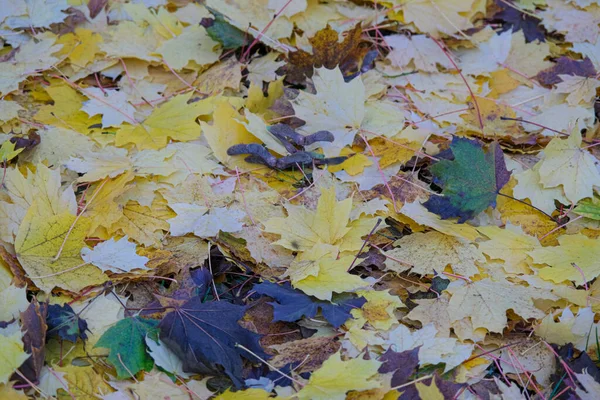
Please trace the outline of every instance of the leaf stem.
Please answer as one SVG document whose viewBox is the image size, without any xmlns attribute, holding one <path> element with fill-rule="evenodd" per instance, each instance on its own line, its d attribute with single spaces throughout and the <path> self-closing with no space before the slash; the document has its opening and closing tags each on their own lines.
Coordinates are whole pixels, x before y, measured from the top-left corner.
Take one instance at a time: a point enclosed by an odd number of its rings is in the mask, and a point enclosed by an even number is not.
<svg viewBox="0 0 600 400">
<path fill-rule="evenodd" d="M 410 386 L 421 381 L 428 379 L 433 378 L 433 375 L 427 375 L 420 378 L 414 380 L 407 383 L 390 388 L 389 390 L 397 390 L 405 387 Z"/>
<path fill-rule="evenodd" d="M 348 272 L 352 270 L 358 258 L 362 252 L 364 248 L 370 239 L 372 235 L 381 223 L 383 219 L 379 218 L 378 219 L 375 225 L 370 232 L 365 240 L 364 240 L 362 245 L 358 252 L 353 261 L 348 269 Z"/>
<path fill-rule="evenodd" d="M 276 368 L 268 362 L 249 349 L 244 346 L 240 344 L 236 343 L 235 346 L 244 350 L 252 355 L 259 360 L 265 364 L 273 370 L 278 373 L 294 382 L 303 387 L 305 384 L 285 373 Z"/>
</svg>

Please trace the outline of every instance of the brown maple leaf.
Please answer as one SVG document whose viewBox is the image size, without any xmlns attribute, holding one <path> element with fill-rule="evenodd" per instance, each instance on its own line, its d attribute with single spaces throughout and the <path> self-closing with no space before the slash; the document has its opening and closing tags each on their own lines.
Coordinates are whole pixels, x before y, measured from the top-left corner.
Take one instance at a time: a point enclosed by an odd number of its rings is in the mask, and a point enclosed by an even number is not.
<svg viewBox="0 0 600 400">
<path fill-rule="evenodd" d="M 368 53 L 369 48 L 361 38 L 362 30 L 359 22 L 354 29 L 349 31 L 342 42 L 338 42 L 338 32 L 333 29 L 329 26 L 317 32 L 314 37 L 309 39 L 313 49 L 313 55 L 303 50 L 292 52 L 288 55 L 288 60 L 286 80 L 291 83 L 296 84 L 303 83 L 307 77 L 312 77 L 314 68 L 325 67 L 329 69 L 333 69 L 339 65 L 345 77 L 353 75 L 360 70 L 364 56 Z"/>
</svg>

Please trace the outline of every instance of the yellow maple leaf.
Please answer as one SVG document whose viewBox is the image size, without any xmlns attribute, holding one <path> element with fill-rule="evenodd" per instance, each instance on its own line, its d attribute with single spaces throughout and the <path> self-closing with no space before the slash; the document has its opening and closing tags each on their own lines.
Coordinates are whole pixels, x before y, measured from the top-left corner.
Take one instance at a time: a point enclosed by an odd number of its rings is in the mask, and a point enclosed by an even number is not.
<svg viewBox="0 0 600 400">
<path fill-rule="evenodd" d="M 0 310 L 0 320 L 5 321 L 10 321 L 14 318 L 19 318 L 19 313 L 25 311 L 29 305 L 29 301 L 27 300 L 26 287 L 19 288 L 13 285 L 8 286 L 0 289 L 0 304 L 2 304 L 2 308 Z"/>
<path fill-rule="evenodd" d="M 42 163 L 46 165 L 55 166 L 60 166 L 67 162 L 71 157 L 91 150 L 95 144 L 94 141 L 84 134 L 65 128 L 53 126 L 49 126 L 44 130 L 39 130 L 40 142 L 35 148 L 35 151 L 25 152 L 19 157 L 20 161 L 36 164 Z M 107 137 L 113 135 L 103 135 Z M 68 142 L 68 146 L 63 144 Z"/>
<path fill-rule="evenodd" d="M 65 373 L 64 378 L 68 386 L 69 393 L 76 398 L 81 399 L 94 399 L 115 391 L 105 380 L 102 374 L 97 372 L 97 366 L 78 366 L 65 363 L 62 367 L 57 365 L 53 367 L 56 371 Z M 61 388 L 60 391 L 67 395 L 65 390 Z M 64 398 L 62 395 L 58 398 Z"/>
<path fill-rule="evenodd" d="M 262 89 L 262 85 L 251 84 L 248 90 L 248 95 L 245 106 L 251 112 L 262 116 L 267 120 L 277 116 L 274 112 L 269 110 L 273 105 L 277 99 L 281 97 L 284 93 L 284 77 L 269 83 L 267 92 L 267 96 L 265 96 Z"/>
<path fill-rule="evenodd" d="M 344 400 L 346 397 L 346 392 L 353 390 L 367 390 L 379 387 L 382 384 L 376 380 L 370 380 L 371 377 L 376 374 L 381 363 L 375 360 L 366 360 L 359 358 L 342 361 L 340 353 L 338 352 L 328 358 L 318 370 L 313 372 L 308 382 L 296 395 L 301 400 Z"/>
<path fill-rule="evenodd" d="M 425 233 L 414 233 L 404 237 L 394 243 L 395 248 L 385 253 L 387 258 L 386 263 L 386 268 L 398 272 L 409 270 L 420 275 L 439 273 L 443 272 L 446 266 L 451 265 L 453 273 L 468 277 L 480 273 L 475 262 L 484 262 L 485 258 L 477 247 L 464 239 L 433 231 Z M 407 263 L 401 263 L 393 259 L 405 261 Z"/>
<path fill-rule="evenodd" d="M 15 150 L 16 143 L 9 141 L 11 140 L 6 140 L 0 147 L 0 162 L 4 163 L 13 159 L 25 149 L 22 148 Z"/>
<path fill-rule="evenodd" d="M 418 305 L 407 314 L 407 318 L 414 321 L 420 321 L 424 326 L 430 323 L 434 325 L 439 335 L 445 337 L 449 335 L 452 324 L 448 313 L 449 295 L 444 292 L 439 296 L 434 299 L 416 299 L 415 302 Z"/>
<path fill-rule="evenodd" d="M 18 391 L 11 386 L 12 385 L 4 384 L 0 384 L 0 398 L 14 400 L 27 400 L 30 398 L 22 391 Z"/>
<path fill-rule="evenodd" d="M 320 263 L 323 259 L 330 258 L 336 258 L 339 250 L 334 246 L 326 244 L 315 244 L 310 250 L 299 253 L 291 263 L 286 271 L 286 277 L 289 277 L 293 285 L 309 276 L 315 276 L 319 273 Z"/>
<path fill-rule="evenodd" d="M 450 236 L 461 237 L 473 241 L 480 236 L 475 228 L 467 224 L 457 224 L 456 222 L 449 220 L 442 220 L 441 217 L 428 211 L 422 204 L 417 201 L 415 202 L 404 204 L 400 212 L 402 214 L 419 224 L 431 227 L 438 231 Z"/>
<path fill-rule="evenodd" d="M 590 154 L 588 150 L 580 148 L 582 141 L 581 131 L 576 127 L 567 139 L 555 138 L 548 144 L 544 152 L 544 157 L 540 162 L 539 173 L 540 177 L 540 181 L 546 188 L 555 187 L 561 185 L 568 200 L 575 203 L 584 198 L 593 196 L 593 188 L 596 187 L 600 188 L 600 171 L 596 168 L 597 159 Z"/>
<path fill-rule="evenodd" d="M 123 146 L 129 143 L 134 143 L 138 149 L 160 149 L 166 146 L 169 140 L 188 141 L 195 139 L 200 136 L 201 131 L 199 126 L 195 121 L 198 116 L 203 112 L 204 105 L 196 103 L 187 104 L 193 93 L 189 93 L 176 96 L 153 110 L 152 114 L 142 122 L 136 125 L 125 125 L 121 127 L 117 133 L 116 140 L 116 146 Z"/>
<path fill-rule="evenodd" d="M 175 70 L 179 70 L 185 67 L 190 60 L 202 66 L 214 63 L 219 60 L 219 54 L 213 50 L 218 44 L 209 37 L 204 28 L 198 25 L 194 25 L 184 28 L 183 33 L 162 43 L 156 52 L 161 55 L 168 65 Z M 193 48 L 195 51 L 188 51 Z"/>
<path fill-rule="evenodd" d="M 87 265 L 80 256 L 81 249 L 85 246 L 84 240 L 89 230 L 89 220 L 84 217 L 78 218 L 68 212 L 57 214 L 52 214 L 39 205 L 37 198 L 29 209 L 19 228 L 15 241 L 15 249 L 18 259 L 31 280 L 41 289 L 48 292 L 57 286 L 74 292 L 78 292 L 87 286 L 101 284 L 107 280 L 107 276 L 103 274 L 101 270 L 91 265 Z"/>
<path fill-rule="evenodd" d="M 43 70 L 49 68 L 60 60 L 52 55 L 63 47 L 55 44 L 56 39 L 56 35 L 48 31 L 37 36 L 35 40 L 27 40 L 18 46 L 19 51 L 12 57 L 10 57 L 10 62 L 4 62 L 0 63 L 0 93 L 4 96 L 9 93 L 18 89 L 21 82 L 26 79 L 34 70 Z M 7 16 L 4 13 L 4 6 L 2 17 Z"/>
<path fill-rule="evenodd" d="M 331 166 L 327 169 L 333 173 L 345 170 L 349 175 L 354 176 L 361 174 L 364 171 L 365 167 L 372 165 L 374 162 L 365 155 L 361 153 L 353 153 L 350 149 L 344 148 L 340 155 L 344 156 L 349 155 L 349 157 L 343 162 L 340 164 Z M 383 168 L 383 167 L 380 162 L 380 167 Z"/>
<path fill-rule="evenodd" d="M 514 77 L 514 73 L 507 69 L 505 68 L 491 72 L 489 82 L 491 91 L 488 97 L 492 98 L 496 98 L 502 94 L 507 93 L 520 86 L 521 82 Z"/>
<path fill-rule="evenodd" d="M 157 198 L 152 203 L 150 207 L 141 205 L 135 201 L 129 201 L 126 205 L 122 207 L 122 217 L 110 227 L 109 233 L 113 234 L 119 231 L 121 231 L 137 242 L 148 246 L 159 243 L 163 235 L 162 231 L 168 231 L 170 226 L 167 220 L 176 216 L 174 212 L 169 209 L 165 200 Z"/>
<path fill-rule="evenodd" d="M 569 204 L 569 200 L 565 196 L 561 187 L 556 187 L 546 188 L 541 184 L 539 170 L 542 163 L 536 163 L 531 169 L 515 174 L 514 177 L 518 182 L 513 189 L 514 198 L 521 199 L 528 198 L 532 204 L 548 214 L 552 214 L 556 209 L 555 200 L 557 200 L 562 204 Z"/>
<path fill-rule="evenodd" d="M 557 243 L 556 239 L 561 233 L 560 229 L 550 234 L 558 225 L 554 220 L 541 212 L 533 208 L 525 201 L 525 203 L 503 196 L 498 196 L 496 209 L 500 212 L 501 218 L 504 223 L 510 222 L 514 225 L 518 225 L 522 228 L 523 232 L 531 236 L 537 237 L 542 245 L 551 245 Z M 516 181 L 512 176 L 511 179 L 500 192 L 509 196 L 513 195 L 513 189 L 515 186 Z"/>
<path fill-rule="evenodd" d="M 576 316 L 567 307 L 559 318 L 559 322 L 555 322 L 552 314 L 547 315 L 535 329 L 535 334 L 550 343 L 561 345 L 572 343 L 574 347 L 582 351 L 586 350 L 588 345 L 587 341 L 590 330 L 594 336 L 593 328 L 594 322 L 594 312 L 589 308 L 581 308 Z"/>
<path fill-rule="evenodd" d="M 457 285 L 448 289 L 452 294 L 449 304 L 448 311 L 452 321 L 456 321 L 466 317 L 470 318 L 475 329 L 484 328 L 491 332 L 502 332 L 506 326 L 507 322 L 506 311 L 511 309 L 517 314 L 524 318 L 541 318 L 546 314 L 534 306 L 533 299 L 547 299 L 556 300 L 558 297 L 538 289 L 513 284 L 507 281 L 496 282 L 486 278 L 482 280 L 465 284 L 464 282 L 460 281 L 461 286 Z"/>
<path fill-rule="evenodd" d="M 139 381 L 129 386 L 129 389 L 135 393 L 140 399 L 155 399 L 184 400 L 190 398 L 190 393 L 187 391 L 185 386 L 179 386 L 172 382 L 166 374 L 162 372 L 157 372 L 145 375 L 145 376 L 143 381 Z M 256 389 L 266 393 L 264 390 Z"/>
<path fill-rule="evenodd" d="M 64 45 L 58 55 L 65 56 L 71 61 L 72 68 L 76 71 L 86 67 L 89 63 L 93 61 L 96 53 L 100 51 L 99 44 L 103 42 L 102 36 L 88 29 L 82 28 L 76 28 L 74 32 L 70 32 L 64 35 L 60 36 L 56 43 Z"/>
<path fill-rule="evenodd" d="M 301 90 L 293 105 L 296 116 L 307 122 L 299 129 L 308 135 L 320 130 L 329 130 L 336 139 L 331 143 L 326 142 L 318 144 L 323 148 L 324 154 L 328 157 L 338 156 L 342 148 L 352 143 L 355 135 L 361 127 L 365 113 L 364 103 L 366 99 L 364 84 L 361 79 L 355 79 L 349 82 L 345 82 L 341 70 L 337 68 L 330 70 L 324 67 L 315 70 L 313 79 L 317 94 L 311 94 Z"/>
<path fill-rule="evenodd" d="M 18 324 L 14 323 L 4 328 L 0 328 L 0 384 L 7 384 L 9 379 L 15 371 L 26 360 L 31 356 L 23 350 L 24 344 L 22 338 L 22 333 Z"/>
<path fill-rule="evenodd" d="M 359 290 L 356 295 L 364 297 L 367 301 L 360 309 L 353 309 L 351 312 L 354 318 L 362 318 L 377 330 L 389 330 L 394 324 L 398 323 L 398 319 L 395 317 L 394 313 L 397 308 L 405 307 L 399 297 L 390 294 L 389 291 Z"/>
<path fill-rule="evenodd" d="M 539 272 L 539 276 L 543 279 L 559 283 L 567 280 L 574 281 L 577 285 L 581 285 L 592 280 L 600 275 L 600 264 L 597 262 L 600 257 L 600 239 L 591 239 L 580 233 L 573 235 L 563 235 L 558 238 L 559 246 L 538 248 L 528 253 L 536 264 L 546 264 L 550 266 L 542 268 Z"/>
<path fill-rule="evenodd" d="M 268 400 L 270 397 L 270 393 L 265 390 L 256 388 L 250 388 L 245 390 L 233 392 L 232 393 L 229 389 L 215 398 L 215 400 Z"/>
<path fill-rule="evenodd" d="M 575 106 L 581 103 L 585 103 L 589 104 L 596 95 L 597 88 L 600 87 L 600 80 L 588 77 L 565 75 L 558 75 L 563 80 L 556 85 L 556 93 L 567 93 L 568 95 L 566 99 L 568 104 Z"/>
<path fill-rule="evenodd" d="M 215 64 L 201 74 L 192 84 L 195 87 L 202 93 L 205 93 L 211 95 L 216 95 L 222 93 L 228 88 L 234 89 L 234 91 L 238 91 L 240 86 L 240 82 L 242 79 L 242 64 L 234 57 L 230 57 L 230 58 Z M 235 105 L 239 107 L 245 102 L 241 98 L 237 98 L 238 104 Z"/>
<path fill-rule="evenodd" d="M 158 57 L 153 56 L 160 41 L 160 36 L 152 30 L 148 30 L 132 21 L 121 21 L 115 28 L 111 29 L 105 37 L 105 42 L 100 43 L 100 49 L 110 57 L 119 58 L 135 58 L 146 61 L 159 61 Z"/>
<path fill-rule="evenodd" d="M 415 385 L 421 399 L 434 400 L 444 400 L 445 397 L 438 388 L 434 380 L 432 380 L 429 386 L 421 382 L 417 382 Z"/>
<path fill-rule="evenodd" d="M 355 258 L 354 256 L 343 256 L 338 259 L 333 258 L 328 254 L 314 263 L 318 265 L 318 272 L 303 279 L 296 282 L 293 287 L 301 290 L 307 294 L 314 296 L 322 300 L 331 300 L 333 293 L 338 293 L 349 292 L 367 285 L 359 276 L 349 274 L 348 270 Z"/>
<path fill-rule="evenodd" d="M 24 111 L 24 108 L 20 106 L 18 102 L 5 100 L 0 100 L 0 122 L 8 122 L 13 119 L 19 117 L 19 111 Z"/>
<path fill-rule="evenodd" d="M 379 167 L 384 168 L 395 163 L 399 163 L 404 164 L 412 158 L 420 148 L 422 143 L 421 142 L 413 141 L 401 134 L 390 139 L 380 138 L 376 138 L 369 141 L 371 147 L 376 157 L 379 157 Z"/>
<path fill-rule="evenodd" d="M 101 122 L 102 116 L 98 115 L 91 117 L 88 114 L 81 110 L 83 103 L 87 98 L 65 83 L 60 81 L 44 88 L 53 100 L 53 104 L 41 106 L 34 118 L 39 122 L 80 132 L 89 132 L 88 127 Z"/>
<path fill-rule="evenodd" d="M 92 234 L 100 227 L 109 228 L 123 216 L 123 205 L 116 201 L 116 198 L 122 195 L 132 187 L 133 173 L 129 171 L 117 177 L 103 181 L 89 188 L 90 197 L 86 208 L 84 214 L 90 221 L 90 229 L 89 233 Z"/>
<path fill-rule="evenodd" d="M 514 120 L 517 116 L 514 110 L 510 106 L 498 103 L 492 99 L 482 98 L 477 98 L 478 107 L 471 109 L 467 112 L 460 115 L 465 122 L 465 129 L 479 132 L 481 129 L 479 123 L 480 116 L 483 122 L 483 135 L 490 137 L 504 136 L 517 137 L 525 133 L 520 128 L 520 124 Z M 503 117 L 511 118 L 513 119 L 503 119 Z"/>
<path fill-rule="evenodd" d="M 504 269 L 508 272 L 519 273 L 528 272 L 528 252 L 540 247 L 539 241 L 534 237 L 525 234 L 521 227 L 507 223 L 504 229 L 494 226 L 485 226 L 477 227 L 478 231 L 490 238 L 490 240 L 478 244 L 480 251 L 487 255 L 492 259 L 500 259 L 506 262 Z"/>
<path fill-rule="evenodd" d="M 202 132 L 206 139 L 216 158 L 225 165 L 231 168 L 239 167 L 245 169 L 252 169 L 257 167 L 244 161 L 245 156 L 241 155 L 235 156 L 228 156 L 227 149 L 236 144 L 260 143 L 260 140 L 250 133 L 238 119 L 240 117 L 236 109 L 224 101 L 218 104 L 215 109 L 213 115 L 213 125 L 201 121 Z"/>
<path fill-rule="evenodd" d="M 365 133 L 367 137 L 378 135 L 384 137 L 392 137 L 398 134 L 404 128 L 405 116 L 401 108 L 398 107 L 398 104 L 390 101 L 380 100 L 381 101 L 365 102 L 365 115 L 361 125 L 361 131 Z"/>
<path fill-rule="evenodd" d="M 12 244 L 20 225 L 27 211 L 36 199 L 42 215 L 53 215 L 65 212 L 75 213 L 77 206 L 72 188 L 61 188 L 60 169 L 53 170 L 40 163 L 34 171 L 28 170 L 23 173 L 18 169 L 7 169 L 4 182 L 5 188 L 4 198 L 0 200 L 0 238 Z"/>
<path fill-rule="evenodd" d="M 403 21 L 407 23 L 411 22 L 422 32 L 437 37 L 442 33 L 451 35 L 460 30 L 465 30 L 473 26 L 469 19 L 476 11 L 473 7 L 474 0 L 397 0 L 396 4 L 402 4 L 403 17 Z M 391 19 L 399 19 L 398 17 L 392 16 Z"/>
<path fill-rule="evenodd" d="M 335 188 L 322 189 L 316 211 L 310 210 L 302 206 L 294 205 L 287 205 L 288 218 L 272 218 L 265 222 L 265 231 L 281 235 L 281 239 L 274 243 L 294 251 L 307 251 L 317 244 L 330 244 L 338 247 L 340 251 L 352 251 L 359 250 L 362 245 L 361 236 L 368 234 L 374 225 L 374 219 L 368 219 L 373 223 L 352 227 L 349 220 L 352 207 L 352 199 L 349 198 L 339 202 L 336 200 Z"/>
<path fill-rule="evenodd" d="M 168 39 L 178 35 L 182 33 L 182 27 L 176 15 L 170 12 L 165 8 L 158 8 L 156 11 L 142 3 L 129 3 L 122 6 L 132 18 L 136 24 L 142 27 L 149 26 L 155 33 L 163 38 Z"/>
</svg>

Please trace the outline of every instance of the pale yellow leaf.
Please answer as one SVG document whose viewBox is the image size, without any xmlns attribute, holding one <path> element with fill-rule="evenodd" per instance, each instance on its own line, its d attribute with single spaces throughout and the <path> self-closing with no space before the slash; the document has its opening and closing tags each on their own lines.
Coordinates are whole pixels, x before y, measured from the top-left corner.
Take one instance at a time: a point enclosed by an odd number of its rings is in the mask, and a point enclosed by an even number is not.
<svg viewBox="0 0 600 400">
<path fill-rule="evenodd" d="M 544 157 L 540 162 L 541 164 L 539 170 L 540 180 L 544 187 L 555 187 L 561 185 L 568 200 L 576 203 L 580 200 L 587 197 L 592 197 L 594 187 L 600 187 L 600 172 L 596 165 L 598 162 L 596 158 L 591 155 L 587 149 L 580 148 L 582 141 L 582 137 L 579 129 L 575 128 L 567 139 L 555 138 L 548 144 L 544 152 Z"/>
<path fill-rule="evenodd" d="M 387 257 L 386 268 L 398 272 L 403 272 L 407 270 L 420 275 L 430 275 L 443 272 L 449 264 L 453 273 L 466 277 L 470 277 L 480 272 L 475 264 L 485 262 L 485 258 L 477 247 L 464 239 L 433 231 L 425 233 L 415 233 L 405 236 L 394 243 L 395 248 L 385 253 Z M 404 260 L 407 264 L 401 263 L 393 259 Z"/>
<path fill-rule="evenodd" d="M 324 67 L 315 70 L 313 80 L 317 94 L 312 94 L 302 91 L 294 101 L 293 105 L 296 116 L 307 123 L 300 130 L 306 134 L 311 134 L 320 130 L 328 130 L 333 134 L 335 139 L 333 143 L 319 142 L 317 146 L 322 147 L 327 157 L 338 156 L 342 148 L 352 143 L 355 135 L 361 127 L 365 113 L 365 89 L 361 79 L 355 79 L 346 83 L 339 68 L 331 70 Z"/>
<path fill-rule="evenodd" d="M 369 380 L 372 376 L 376 374 L 381 363 L 375 360 L 366 360 L 358 358 L 346 361 L 342 361 L 340 353 L 338 352 L 329 357 L 317 371 L 313 372 L 308 382 L 297 394 L 299 400 L 345 400 L 347 391 L 354 390 L 366 390 L 378 387 L 381 383 L 376 380 Z"/>
<path fill-rule="evenodd" d="M 333 293 L 337 293 L 350 292 L 367 285 L 366 281 L 362 280 L 359 276 L 349 274 L 348 269 L 351 265 L 355 257 L 353 256 L 343 256 L 338 259 L 326 256 L 319 259 L 318 264 L 319 269 L 317 275 L 310 275 L 303 279 L 296 282 L 293 287 L 301 290 L 307 294 L 314 296 L 322 300 L 327 300 L 331 301 Z"/>
<path fill-rule="evenodd" d="M 15 251 L 20 262 L 30 279 L 41 289 L 48 292 L 57 286 L 74 292 L 78 292 L 87 286 L 100 284 L 109 279 L 98 268 L 83 261 L 80 254 L 81 250 L 84 246 L 84 240 L 89 230 L 90 222 L 88 218 L 84 217 L 78 218 L 66 211 L 61 213 L 53 214 L 36 199 L 27 212 L 19 228 L 15 241 Z"/>
<path fill-rule="evenodd" d="M 455 321 L 469 316 L 475 328 L 485 328 L 492 332 L 502 332 L 508 323 L 506 312 L 510 310 L 524 318 L 541 318 L 546 314 L 534 306 L 533 299 L 558 299 L 553 295 L 534 288 L 517 285 L 506 281 L 495 282 L 489 279 L 469 283 L 459 282 L 448 289 L 452 294 L 448 310 L 451 319 Z"/>
<path fill-rule="evenodd" d="M 22 363 L 30 357 L 23 349 L 24 344 L 22 340 L 22 333 L 17 323 L 13 323 L 5 328 L 0 328 L 0 384 L 7 384 L 10 378 L 17 368 L 19 368 Z"/>
<path fill-rule="evenodd" d="M 480 236 L 475 228 L 467 224 L 458 224 L 450 220 L 443 220 L 437 215 L 430 212 L 419 202 L 415 202 L 411 203 L 405 203 L 400 212 L 402 214 L 408 217 L 420 225 L 428 226 L 444 234 L 467 239 L 468 240 L 473 241 Z"/>
<path fill-rule="evenodd" d="M 352 199 L 346 199 L 340 202 L 336 201 L 335 188 L 321 189 L 321 194 L 316 211 L 297 205 L 287 205 L 286 209 L 288 213 L 288 218 L 272 218 L 265 222 L 265 231 L 281 235 L 281 239 L 274 243 L 294 251 L 307 251 L 317 244 L 328 244 L 336 246 L 342 251 L 358 250 L 362 245 L 361 236 L 367 234 L 374 225 L 356 227 L 354 232 L 349 223 L 349 219 L 352 206 Z"/>
<path fill-rule="evenodd" d="M 600 274 L 600 264 L 597 262 L 600 257 L 600 239 L 591 239 L 580 233 L 573 235 L 563 235 L 558 238 L 559 246 L 550 246 L 536 249 L 528 253 L 536 264 L 545 264 L 549 266 L 539 270 L 539 276 L 543 279 L 552 281 L 556 283 L 560 283 L 566 280 L 574 281 L 577 285 L 581 285 L 594 279 Z"/>
</svg>

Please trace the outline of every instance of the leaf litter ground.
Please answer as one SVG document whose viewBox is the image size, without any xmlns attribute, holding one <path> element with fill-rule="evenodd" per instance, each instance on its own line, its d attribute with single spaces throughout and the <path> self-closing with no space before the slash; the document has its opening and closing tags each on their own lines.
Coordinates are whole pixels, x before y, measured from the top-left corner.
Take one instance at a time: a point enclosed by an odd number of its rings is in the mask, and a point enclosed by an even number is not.
<svg viewBox="0 0 600 400">
<path fill-rule="evenodd" d="M 383 2 L 294 0 L 116 1 L 19 0 L 4 3 L 0 12 L 0 155 L 2 166 L 0 208 L 0 397 L 78 399 L 593 399 L 600 398 L 599 298 L 600 200 L 599 134 L 600 2 L 592 0 L 394 0 Z"/>
</svg>

